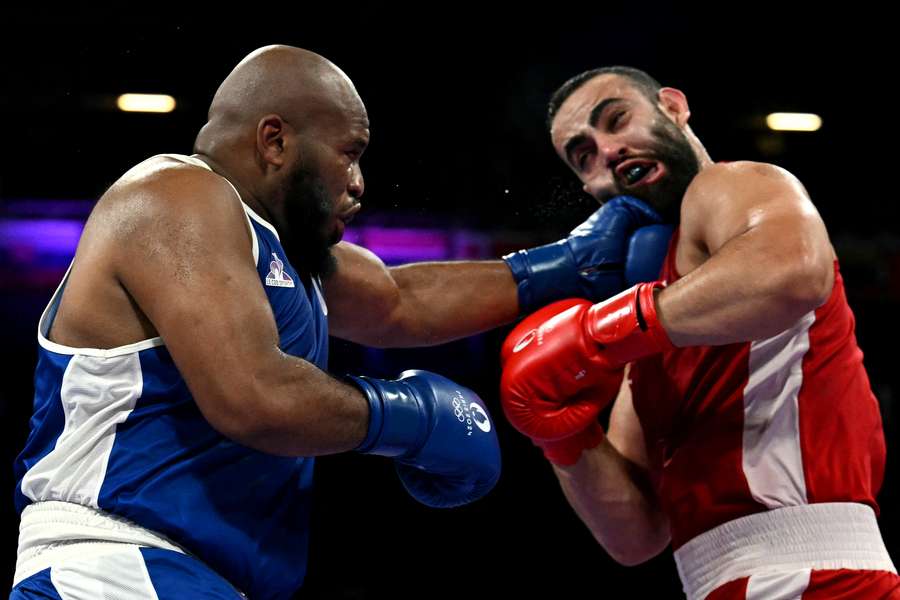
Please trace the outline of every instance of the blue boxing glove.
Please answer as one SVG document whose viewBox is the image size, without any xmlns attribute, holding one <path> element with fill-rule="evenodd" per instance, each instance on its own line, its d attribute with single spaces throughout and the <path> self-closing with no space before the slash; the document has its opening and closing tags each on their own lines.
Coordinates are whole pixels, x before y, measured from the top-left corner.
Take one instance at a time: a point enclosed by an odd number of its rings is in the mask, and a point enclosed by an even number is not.
<svg viewBox="0 0 900 600">
<path fill-rule="evenodd" d="M 674 229 L 671 225 L 657 224 L 643 226 L 635 231 L 629 238 L 624 273 L 624 288 L 628 288 L 639 283 L 645 283 L 658 280 Z"/>
<path fill-rule="evenodd" d="M 397 472 L 407 491 L 417 500 L 431 507 L 455 507 L 481 498 L 493 488 L 500 476 L 500 450 L 493 423 L 483 402 L 474 392 L 439 375 L 422 370 L 407 370 L 396 380 L 384 380 L 367 377 L 349 377 L 350 382 L 357 386 L 370 403 L 370 421 L 366 437 L 356 451 L 395 458 Z"/>
<path fill-rule="evenodd" d="M 520 313 L 527 314 L 555 300 L 571 297 L 581 297 L 596 302 L 604 300 L 625 289 L 625 269 L 630 237 L 638 229 L 647 225 L 659 224 L 663 221 L 656 211 L 640 200 L 627 196 L 617 196 L 607 202 L 566 238 L 555 243 L 516 252 L 503 257 L 510 268 L 517 284 Z M 664 249 L 658 260 L 660 265 L 665 254 Z"/>
</svg>

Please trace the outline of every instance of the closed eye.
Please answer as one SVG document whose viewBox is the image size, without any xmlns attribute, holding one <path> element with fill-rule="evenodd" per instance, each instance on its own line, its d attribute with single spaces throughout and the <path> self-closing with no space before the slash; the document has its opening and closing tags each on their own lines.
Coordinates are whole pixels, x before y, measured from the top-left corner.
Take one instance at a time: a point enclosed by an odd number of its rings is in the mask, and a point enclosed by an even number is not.
<svg viewBox="0 0 900 600">
<path fill-rule="evenodd" d="M 582 172 L 588 168 L 590 160 L 593 154 L 593 149 L 589 146 L 584 146 L 584 147 L 576 149 L 575 158 L 575 165 L 578 171 Z"/>
<path fill-rule="evenodd" d="M 577 166 L 579 171 L 584 171 L 588 155 L 586 152 L 582 153 L 578 156 L 577 162 Z"/>
</svg>

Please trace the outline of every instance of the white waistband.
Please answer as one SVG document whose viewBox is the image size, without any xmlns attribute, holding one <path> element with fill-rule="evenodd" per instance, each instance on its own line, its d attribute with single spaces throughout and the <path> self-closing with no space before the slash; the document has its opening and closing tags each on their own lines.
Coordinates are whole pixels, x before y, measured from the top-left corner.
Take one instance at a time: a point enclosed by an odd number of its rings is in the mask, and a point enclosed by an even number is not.
<svg viewBox="0 0 900 600">
<path fill-rule="evenodd" d="M 685 593 L 690 600 L 699 600 L 724 583 L 752 575 L 803 569 L 838 569 L 871 570 L 896 572 L 882 540 L 874 512 L 869 506 L 855 503 L 822 503 L 781 508 L 747 516 L 723 524 L 694 538 L 675 552 L 676 562 Z"/>
<path fill-rule="evenodd" d="M 13 585 L 26 578 L 65 559 L 100 555 L 121 549 L 121 544 L 131 544 L 170 550 L 185 554 L 185 550 L 163 536 L 120 517 L 89 507 L 68 502 L 44 501 L 29 505 L 23 511 L 21 517 L 16 568 Z"/>
</svg>

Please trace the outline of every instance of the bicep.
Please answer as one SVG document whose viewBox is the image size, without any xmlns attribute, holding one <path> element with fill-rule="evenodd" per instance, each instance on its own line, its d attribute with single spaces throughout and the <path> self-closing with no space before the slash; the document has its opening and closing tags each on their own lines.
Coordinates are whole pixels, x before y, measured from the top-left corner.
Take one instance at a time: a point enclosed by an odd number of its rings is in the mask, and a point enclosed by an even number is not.
<svg viewBox="0 0 900 600">
<path fill-rule="evenodd" d="M 742 281 L 752 283 L 760 294 L 789 300 L 803 312 L 826 301 L 832 288 L 834 255 L 824 223 L 801 183 L 789 173 L 775 166 L 757 163 L 737 163 L 711 167 L 696 177 L 685 196 L 682 214 L 688 244 L 704 248 L 711 259 L 706 276 L 740 277 Z"/>
<path fill-rule="evenodd" d="M 329 307 L 329 328 L 332 335 L 360 343 L 378 345 L 378 336 L 388 329 L 395 317 L 401 300 L 400 291 L 389 270 L 375 254 L 364 248 L 342 241 L 334 247 L 333 252 L 337 261 L 337 270 L 324 283 L 326 299 Z"/>
<path fill-rule="evenodd" d="M 116 270 L 118 278 L 158 331 L 201 409 L 213 425 L 227 430 L 242 414 L 241 399 L 252 398 L 256 367 L 277 351 L 278 336 L 272 313 L 251 258 L 250 238 L 240 205 L 215 185 L 190 185 L 177 190 L 157 190 L 147 200 L 157 205 L 122 247 Z M 165 197 L 166 193 L 183 197 Z"/>
</svg>

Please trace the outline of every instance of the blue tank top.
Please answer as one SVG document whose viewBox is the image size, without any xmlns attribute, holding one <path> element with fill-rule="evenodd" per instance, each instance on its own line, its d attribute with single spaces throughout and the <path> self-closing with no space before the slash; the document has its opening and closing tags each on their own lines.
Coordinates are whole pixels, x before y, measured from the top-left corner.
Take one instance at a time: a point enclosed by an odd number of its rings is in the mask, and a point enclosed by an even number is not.
<svg viewBox="0 0 900 600">
<path fill-rule="evenodd" d="M 47 337 L 68 277 L 67 273 L 40 320 L 33 415 L 25 448 L 16 460 L 15 504 L 19 514 L 29 503 L 52 500 L 76 503 L 109 512 L 165 536 L 199 558 L 254 599 L 288 598 L 301 584 L 306 570 L 313 459 L 278 457 L 247 448 L 222 436 L 205 421 L 160 337 L 113 349 L 70 348 L 50 341 Z M 277 323 L 281 350 L 327 369 L 327 309 L 317 280 L 305 285 L 289 262 L 274 228 L 243 204 L 252 236 L 253 258 Z M 198 159 L 179 155 L 165 156 L 209 169 Z"/>
</svg>

